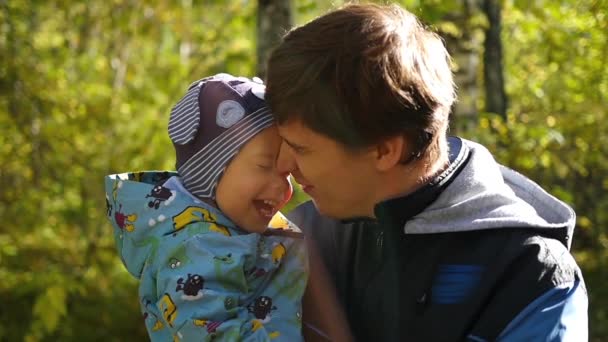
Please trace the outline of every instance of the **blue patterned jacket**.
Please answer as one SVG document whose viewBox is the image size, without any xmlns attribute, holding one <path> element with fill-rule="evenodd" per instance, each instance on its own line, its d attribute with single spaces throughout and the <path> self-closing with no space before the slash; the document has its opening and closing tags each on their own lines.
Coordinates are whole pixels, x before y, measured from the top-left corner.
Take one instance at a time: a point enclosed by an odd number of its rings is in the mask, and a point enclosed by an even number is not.
<svg viewBox="0 0 608 342">
<path fill-rule="evenodd" d="M 308 276 L 307 257 L 302 239 L 280 235 L 246 233 L 237 227 L 217 209 L 192 197 L 180 184 L 174 172 L 140 172 L 106 176 L 105 181 L 107 213 L 113 227 L 117 250 L 127 270 L 140 280 L 139 296 L 146 327 L 152 341 L 232 341 L 236 340 L 259 341 L 301 341 L 301 302 Z M 278 212 L 269 225 L 282 231 L 298 230 Z"/>
</svg>

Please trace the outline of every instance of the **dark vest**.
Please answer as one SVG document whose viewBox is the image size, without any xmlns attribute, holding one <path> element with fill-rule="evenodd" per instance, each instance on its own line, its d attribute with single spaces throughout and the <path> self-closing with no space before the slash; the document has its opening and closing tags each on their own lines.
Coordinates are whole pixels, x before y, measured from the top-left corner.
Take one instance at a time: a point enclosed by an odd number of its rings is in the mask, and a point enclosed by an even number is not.
<svg viewBox="0 0 608 342">
<path fill-rule="evenodd" d="M 404 234 L 403 227 L 407 220 L 427 207 L 452 180 L 467 161 L 467 151 L 457 146 L 453 151 L 451 167 L 435 181 L 413 194 L 379 204 L 376 208 L 376 220 L 339 221 L 320 216 L 311 201 L 302 205 L 287 215 L 315 242 L 332 277 L 355 338 L 360 341 L 465 341 L 471 335 L 490 341 L 495 339 L 522 310 L 542 294 L 558 285 L 581 279 L 580 271 L 567 248 L 566 229 L 503 228 L 464 232 L 425 234 Z"/>
</svg>

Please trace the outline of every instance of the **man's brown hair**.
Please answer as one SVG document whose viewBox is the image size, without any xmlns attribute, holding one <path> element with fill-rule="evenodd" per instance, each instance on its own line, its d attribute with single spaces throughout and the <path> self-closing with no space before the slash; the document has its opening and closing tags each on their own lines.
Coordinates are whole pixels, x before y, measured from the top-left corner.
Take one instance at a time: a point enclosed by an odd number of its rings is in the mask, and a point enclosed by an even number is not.
<svg viewBox="0 0 608 342">
<path fill-rule="evenodd" d="M 298 118 L 308 127 L 337 141 L 354 150 L 368 146 L 388 137 L 403 135 L 411 147 L 401 161 L 406 163 L 438 149 L 439 139 L 445 136 L 449 112 L 456 97 L 450 67 L 450 58 L 439 36 L 425 28 L 414 15 L 395 5 L 351 4 L 324 15 L 287 33 L 282 42 L 272 53 L 268 62 L 266 98 L 279 124 Z"/>
</svg>

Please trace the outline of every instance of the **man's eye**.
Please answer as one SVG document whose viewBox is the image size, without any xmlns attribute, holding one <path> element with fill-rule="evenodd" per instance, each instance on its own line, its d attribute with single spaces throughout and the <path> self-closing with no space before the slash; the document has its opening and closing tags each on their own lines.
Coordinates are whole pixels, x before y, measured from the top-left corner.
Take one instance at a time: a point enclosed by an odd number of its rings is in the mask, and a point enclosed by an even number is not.
<svg viewBox="0 0 608 342">
<path fill-rule="evenodd" d="M 300 147 L 295 146 L 297 147 L 292 147 L 293 152 L 297 154 L 303 154 L 304 152 L 304 148 Z"/>
<path fill-rule="evenodd" d="M 273 166 L 271 165 L 258 164 L 257 166 L 261 169 L 265 170 L 269 170 L 273 168 Z"/>
</svg>

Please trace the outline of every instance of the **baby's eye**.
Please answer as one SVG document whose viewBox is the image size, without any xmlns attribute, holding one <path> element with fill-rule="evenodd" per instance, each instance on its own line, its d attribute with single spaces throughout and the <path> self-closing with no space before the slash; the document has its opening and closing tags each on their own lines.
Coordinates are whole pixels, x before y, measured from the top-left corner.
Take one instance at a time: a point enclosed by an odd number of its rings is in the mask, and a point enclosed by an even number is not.
<svg viewBox="0 0 608 342">
<path fill-rule="evenodd" d="M 270 170 L 274 167 L 272 165 L 260 164 L 257 165 L 260 169 L 265 170 Z"/>
</svg>

